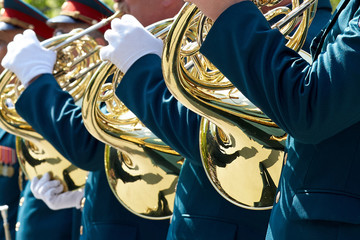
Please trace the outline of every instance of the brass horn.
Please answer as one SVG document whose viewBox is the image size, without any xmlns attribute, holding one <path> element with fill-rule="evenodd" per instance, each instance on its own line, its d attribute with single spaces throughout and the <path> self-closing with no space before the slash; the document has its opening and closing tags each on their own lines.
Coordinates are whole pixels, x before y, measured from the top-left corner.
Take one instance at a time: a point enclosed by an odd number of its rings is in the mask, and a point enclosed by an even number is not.
<svg viewBox="0 0 360 240">
<path fill-rule="evenodd" d="M 247 209 L 260 210 L 271 209 L 281 172 L 284 144 L 286 133 L 281 129 L 258 108 L 242 95 L 222 74 L 212 63 L 199 53 L 199 49 L 212 25 L 212 21 L 204 16 L 195 5 L 186 3 L 173 23 L 164 46 L 163 59 L 163 72 L 166 84 L 174 96 L 187 107 L 203 117 L 200 128 L 200 150 L 205 171 L 215 189 L 226 199 L 236 205 Z M 297 0 L 292 0 L 293 11 L 285 7 L 275 8 L 264 15 L 268 21 L 277 16 L 285 14 L 283 18 L 272 26 L 278 28 L 288 39 L 287 46 L 299 52 L 304 41 L 308 27 L 314 16 L 317 0 L 306 1 L 300 5 Z M 267 6 L 278 3 L 267 1 Z"/>
<path fill-rule="evenodd" d="M 61 181 L 64 186 L 64 190 L 73 190 L 84 186 L 86 181 L 87 171 L 78 168 L 72 164 L 64 157 L 47 141 L 17 114 L 14 106 L 20 94 L 24 91 L 24 87 L 14 74 L 6 68 L 0 75 L 0 127 L 12 134 L 16 135 L 16 150 L 20 166 L 27 177 L 31 179 L 36 176 L 40 176 L 47 172 L 51 172 L 53 178 Z M 54 76 L 62 89 L 69 92 L 73 97 L 75 102 L 79 103 L 81 100 L 91 76 L 101 61 L 98 53 L 99 47 L 95 41 L 86 34 L 103 26 L 119 15 L 119 12 L 107 19 L 105 19 L 85 30 L 76 29 L 69 33 L 54 37 L 44 41 L 40 44 L 47 48 L 58 51 L 56 63 L 53 72 Z"/>
<path fill-rule="evenodd" d="M 167 219 L 171 217 L 175 195 L 175 190 L 180 169 L 183 161 L 183 157 L 166 145 L 141 123 L 137 117 L 127 109 L 125 105 L 116 97 L 115 90 L 123 75 L 112 63 L 104 62 L 99 68 L 90 81 L 83 100 L 82 111 L 85 126 L 93 136 L 107 145 L 105 151 L 105 169 L 110 187 L 121 204 L 131 212 L 141 217 L 156 220 Z M 158 38 L 164 39 L 173 20 L 169 19 L 150 25 L 147 29 Z M 101 107 L 106 105 L 106 111 Z M 106 81 L 112 77 L 112 81 Z"/>
</svg>

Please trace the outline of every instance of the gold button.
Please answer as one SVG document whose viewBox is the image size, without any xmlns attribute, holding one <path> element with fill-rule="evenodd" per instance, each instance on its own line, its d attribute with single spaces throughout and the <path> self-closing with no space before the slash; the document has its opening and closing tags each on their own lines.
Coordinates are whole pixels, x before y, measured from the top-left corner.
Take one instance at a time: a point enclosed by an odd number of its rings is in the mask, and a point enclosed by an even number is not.
<svg viewBox="0 0 360 240">
<path fill-rule="evenodd" d="M 17 222 L 15 226 L 15 230 L 18 231 L 19 231 L 20 226 L 20 222 Z"/>
<path fill-rule="evenodd" d="M 83 209 L 85 204 L 86 198 L 84 197 L 81 199 L 80 208 L 81 206 L 81 211 Z"/>
<path fill-rule="evenodd" d="M 81 225 L 80 228 L 80 235 L 83 235 L 83 225 Z"/>
<path fill-rule="evenodd" d="M 278 203 L 280 198 L 280 192 L 279 190 L 276 196 L 276 203 Z"/>
<path fill-rule="evenodd" d="M 19 201 L 19 206 L 22 206 L 25 200 L 24 196 L 23 198 L 22 196 Z"/>
</svg>

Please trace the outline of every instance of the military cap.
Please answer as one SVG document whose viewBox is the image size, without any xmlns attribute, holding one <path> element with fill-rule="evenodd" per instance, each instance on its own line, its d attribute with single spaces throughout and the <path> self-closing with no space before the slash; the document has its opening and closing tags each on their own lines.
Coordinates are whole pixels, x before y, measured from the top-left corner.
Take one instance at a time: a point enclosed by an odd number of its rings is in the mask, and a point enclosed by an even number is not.
<svg viewBox="0 0 360 240">
<path fill-rule="evenodd" d="M 64 2 L 61 8 L 61 11 L 59 16 L 49 19 L 47 22 L 48 25 L 51 26 L 57 23 L 87 23 L 91 25 L 95 24 L 103 19 L 108 17 L 114 14 L 113 10 L 112 10 L 101 1 L 99 0 L 68 0 Z M 102 32 L 105 32 L 109 27 L 109 26 L 98 29 Z"/>
<path fill-rule="evenodd" d="M 18 28 L 29 29 L 33 29 L 36 34 L 44 38 L 50 38 L 53 34 L 53 29 L 47 26 L 46 22 L 48 19 L 45 15 L 38 10 L 32 6 L 20 0 L 2 0 L 1 5 L 2 3 L 2 8 L 0 14 L 0 31 L 10 30 Z"/>
</svg>

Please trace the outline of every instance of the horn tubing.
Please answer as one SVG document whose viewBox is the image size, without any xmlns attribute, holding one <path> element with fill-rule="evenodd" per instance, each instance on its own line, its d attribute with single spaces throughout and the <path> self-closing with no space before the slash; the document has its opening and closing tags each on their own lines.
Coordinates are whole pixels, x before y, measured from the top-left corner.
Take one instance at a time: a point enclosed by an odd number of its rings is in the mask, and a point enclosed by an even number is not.
<svg viewBox="0 0 360 240">
<path fill-rule="evenodd" d="M 282 19 L 272 26 L 272 28 L 275 28 L 280 29 L 286 25 L 296 17 L 300 15 L 306 10 L 313 4 L 317 1 L 315 0 L 310 0 L 304 2 L 299 6 L 289 13 Z"/>
<path fill-rule="evenodd" d="M 99 29 L 103 27 L 113 20 L 114 19 L 122 15 L 123 13 L 119 11 L 118 11 L 108 18 L 102 20 L 96 24 L 95 24 L 84 30 L 79 33 L 72 36 L 67 39 L 59 44 L 50 48 L 50 50 L 56 51 L 58 50 L 65 45 L 70 43 L 76 40 L 89 33 Z"/>
</svg>

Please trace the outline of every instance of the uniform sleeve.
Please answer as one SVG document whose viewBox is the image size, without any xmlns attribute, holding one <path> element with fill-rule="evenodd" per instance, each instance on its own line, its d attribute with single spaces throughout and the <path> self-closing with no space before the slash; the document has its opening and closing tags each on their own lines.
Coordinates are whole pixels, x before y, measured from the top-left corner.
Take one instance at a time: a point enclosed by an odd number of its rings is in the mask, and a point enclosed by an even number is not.
<svg viewBox="0 0 360 240">
<path fill-rule="evenodd" d="M 155 55 L 146 55 L 138 60 L 129 70 L 125 75 L 116 91 L 117 95 L 123 102 L 154 134 L 179 153 L 186 158 L 193 159 L 200 159 L 199 144 L 199 136 L 200 116 L 189 110 L 174 98 L 167 88 L 163 78 L 161 67 L 161 59 Z"/>
<path fill-rule="evenodd" d="M 252 2 L 247 1 L 233 5 L 220 16 L 215 23 L 201 48 L 201 52 L 213 62 L 227 78 L 229 78 L 238 89 L 284 130 L 299 141 L 306 143 L 317 143 L 347 128 L 360 120 L 360 109 L 356 106 L 360 99 L 359 88 L 360 90 L 360 73 L 358 69 L 360 65 L 358 54 L 360 50 L 360 33 L 358 24 L 359 14 L 358 10 L 343 32 L 331 43 L 327 44 L 326 48 L 311 65 L 304 60 L 295 52 L 285 46 L 285 40 L 278 30 L 272 30 L 266 20 Z"/>
<path fill-rule="evenodd" d="M 104 144 L 96 139 L 88 132 L 83 123 L 80 106 L 76 106 L 71 95 L 60 88 L 52 74 L 44 74 L 29 86 L 21 95 L 15 105 L 17 111 L 22 118 L 29 123 L 32 127 L 48 141 L 66 158 L 78 167 L 88 171 L 94 171 L 104 168 Z"/>
</svg>

